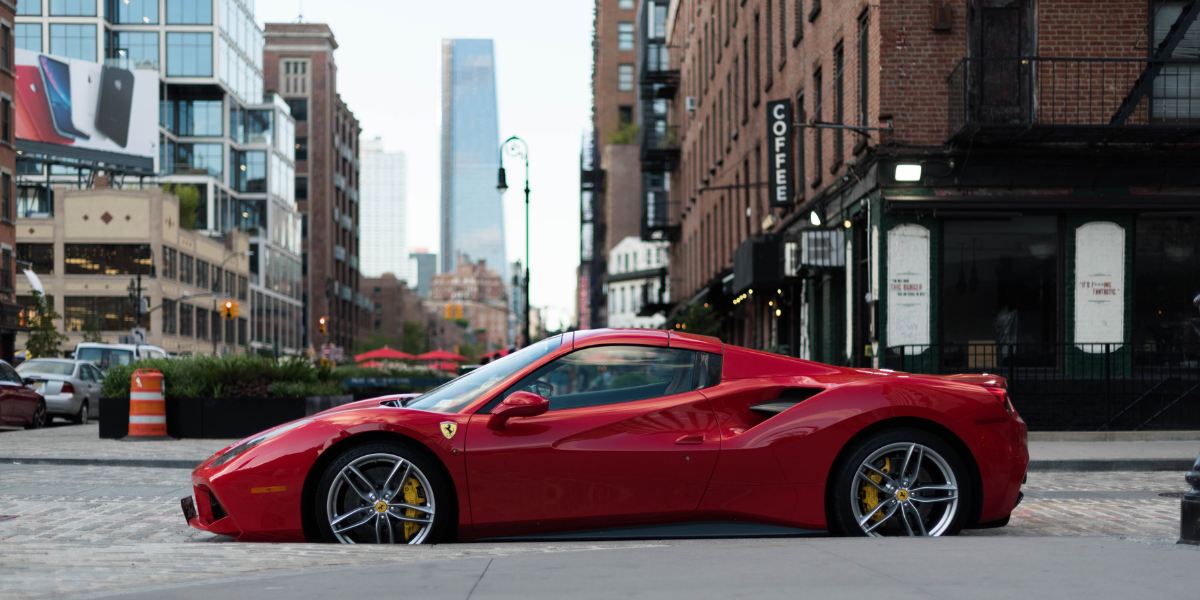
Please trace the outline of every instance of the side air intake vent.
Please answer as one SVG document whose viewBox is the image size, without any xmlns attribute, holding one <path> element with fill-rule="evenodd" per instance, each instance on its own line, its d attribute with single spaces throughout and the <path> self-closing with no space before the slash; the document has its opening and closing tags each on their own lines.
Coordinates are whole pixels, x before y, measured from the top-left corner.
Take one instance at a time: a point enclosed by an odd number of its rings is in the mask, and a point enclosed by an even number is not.
<svg viewBox="0 0 1200 600">
<path fill-rule="evenodd" d="M 778 414 L 823 391 L 825 388 L 789 388 L 782 391 L 778 397 L 750 406 L 751 410 L 768 416 L 769 417 Z"/>
</svg>

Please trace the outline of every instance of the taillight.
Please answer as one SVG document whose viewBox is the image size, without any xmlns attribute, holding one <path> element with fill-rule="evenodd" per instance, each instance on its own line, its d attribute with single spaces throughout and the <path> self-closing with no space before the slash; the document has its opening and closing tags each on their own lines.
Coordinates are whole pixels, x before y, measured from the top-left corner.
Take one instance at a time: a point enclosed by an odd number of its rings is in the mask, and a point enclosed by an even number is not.
<svg viewBox="0 0 1200 600">
<path fill-rule="evenodd" d="M 75 393 L 75 389 L 70 382 L 63 382 L 60 394 L 61 393 L 65 394 L 70 393 L 72 394 Z"/>
<path fill-rule="evenodd" d="M 1010 414 L 1013 412 L 1013 408 L 1005 388 L 991 387 L 986 387 L 985 389 L 998 399 L 998 400 Z"/>
</svg>

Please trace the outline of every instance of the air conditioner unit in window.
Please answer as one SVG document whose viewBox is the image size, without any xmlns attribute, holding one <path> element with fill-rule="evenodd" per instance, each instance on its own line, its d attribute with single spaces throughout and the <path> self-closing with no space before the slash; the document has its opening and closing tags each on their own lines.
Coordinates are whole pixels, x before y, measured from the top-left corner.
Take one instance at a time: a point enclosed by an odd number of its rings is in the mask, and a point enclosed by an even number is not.
<svg viewBox="0 0 1200 600">
<path fill-rule="evenodd" d="M 800 264 L 805 266 L 824 267 L 843 267 L 845 263 L 845 250 L 844 233 L 840 228 L 831 230 L 812 230 L 802 232 Z"/>
<path fill-rule="evenodd" d="M 685 107 L 688 112 L 693 112 L 697 109 L 696 98 L 693 96 L 688 96 L 685 100 Z"/>
</svg>

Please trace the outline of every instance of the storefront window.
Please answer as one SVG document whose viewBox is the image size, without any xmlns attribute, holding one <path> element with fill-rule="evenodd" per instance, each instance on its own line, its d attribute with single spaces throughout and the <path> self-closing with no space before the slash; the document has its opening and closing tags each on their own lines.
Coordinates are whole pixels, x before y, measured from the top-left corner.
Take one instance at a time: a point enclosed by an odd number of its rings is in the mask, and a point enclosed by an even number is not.
<svg viewBox="0 0 1200 600">
<path fill-rule="evenodd" d="M 1059 229 L 1057 216 L 1023 216 L 1011 220 L 969 221 L 944 221 L 942 252 L 941 286 L 942 340 L 947 343 L 1004 344 L 1052 343 L 1058 341 L 1059 303 Z"/>
<path fill-rule="evenodd" d="M 1192 320 L 1200 316 L 1191 302 L 1200 292 L 1200 219 L 1193 217 L 1168 217 L 1140 216 L 1137 220 L 1134 261 L 1133 312 L 1133 328 L 1132 339 L 1137 347 L 1152 350 L 1162 345 L 1188 344 L 1192 345 L 1200 343 L 1200 338 Z"/>
</svg>

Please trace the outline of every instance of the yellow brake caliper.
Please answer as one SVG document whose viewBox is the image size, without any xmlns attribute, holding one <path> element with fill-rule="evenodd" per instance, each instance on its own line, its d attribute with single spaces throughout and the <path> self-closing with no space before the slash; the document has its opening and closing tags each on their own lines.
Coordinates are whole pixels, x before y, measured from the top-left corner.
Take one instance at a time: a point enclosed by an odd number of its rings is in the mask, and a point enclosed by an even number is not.
<svg viewBox="0 0 1200 600">
<path fill-rule="evenodd" d="M 424 494 L 419 482 L 412 476 L 405 483 L 402 488 L 403 497 L 406 504 L 413 506 L 423 506 L 425 503 Z M 404 535 L 406 541 L 410 540 L 414 535 L 420 531 L 422 525 L 418 523 L 405 521 L 404 526 Z M 416 509 L 405 509 L 405 517 L 416 518 L 420 515 Z"/>
<path fill-rule="evenodd" d="M 880 501 L 878 488 L 869 484 L 862 485 L 863 496 L 862 501 L 864 505 L 864 514 L 868 514 L 877 507 Z M 885 474 L 890 474 L 890 459 L 886 456 L 884 466 L 879 470 Z M 880 511 L 873 516 L 872 520 L 877 522 L 883 519 L 885 511 Z M 867 476 L 876 483 L 882 483 L 882 476 L 875 474 Z"/>
</svg>

